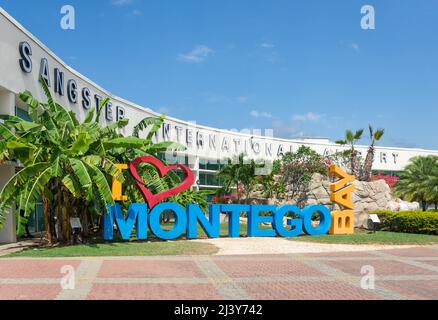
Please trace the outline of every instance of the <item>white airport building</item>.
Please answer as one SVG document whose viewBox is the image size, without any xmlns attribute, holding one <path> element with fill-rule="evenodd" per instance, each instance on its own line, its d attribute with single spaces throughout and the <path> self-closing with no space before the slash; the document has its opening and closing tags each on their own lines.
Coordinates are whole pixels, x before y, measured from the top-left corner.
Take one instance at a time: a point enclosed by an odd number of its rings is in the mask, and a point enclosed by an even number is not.
<svg viewBox="0 0 438 320">
<path fill-rule="evenodd" d="M 102 112 L 102 124 L 125 118 L 131 119 L 125 133 L 129 134 L 135 124 L 145 117 L 162 115 L 146 107 L 143 107 L 113 95 L 67 65 L 27 30 L 0 7 L 0 114 L 8 114 L 28 118 L 26 105 L 19 100 L 19 93 L 28 90 L 39 100 L 45 101 L 45 97 L 39 81 L 41 75 L 48 79 L 52 93 L 57 102 L 75 112 L 79 119 L 83 119 L 91 107 L 98 105 L 102 99 L 109 97 L 110 101 Z M 274 160 L 286 152 L 296 150 L 303 144 L 322 154 L 334 152 L 343 148 L 328 139 L 297 139 L 291 140 L 274 138 L 271 130 L 244 132 L 236 132 L 208 127 L 173 118 L 167 117 L 164 125 L 156 137 L 157 141 L 168 140 L 179 142 L 187 147 L 187 155 L 183 155 L 182 161 L 189 165 L 195 174 L 197 188 L 217 188 L 220 184 L 214 174 L 220 166 L 220 160 L 236 156 L 244 152 L 251 158 Z M 377 146 L 373 170 L 385 172 L 398 172 L 402 170 L 413 156 L 438 155 L 438 151 L 418 149 L 383 147 Z M 15 242 L 15 223 L 11 212 L 5 227 L 0 233 L 0 243 Z M 16 170 L 16 163 L 0 164 L 0 189 Z M 37 208 L 32 223 L 32 231 L 41 231 L 43 224 L 40 212 L 42 208 Z M 358 150 L 365 153 L 368 146 L 358 146 Z"/>
</svg>

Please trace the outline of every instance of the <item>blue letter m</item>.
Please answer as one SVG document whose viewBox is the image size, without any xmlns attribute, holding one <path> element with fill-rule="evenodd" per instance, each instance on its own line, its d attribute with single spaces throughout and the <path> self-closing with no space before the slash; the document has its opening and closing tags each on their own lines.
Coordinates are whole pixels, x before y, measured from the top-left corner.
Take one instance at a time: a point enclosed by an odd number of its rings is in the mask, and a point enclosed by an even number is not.
<svg viewBox="0 0 438 320">
<path fill-rule="evenodd" d="M 124 216 L 118 203 L 112 206 L 108 204 L 108 213 L 104 215 L 104 240 L 113 240 L 114 234 L 113 230 L 114 226 L 114 218 L 115 218 L 118 229 L 123 240 L 129 240 L 134 226 L 136 223 L 136 234 L 138 239 L 147 239 L 147 204 L 131 204 L 128 210 L 126 217 Z"/>
</svg>

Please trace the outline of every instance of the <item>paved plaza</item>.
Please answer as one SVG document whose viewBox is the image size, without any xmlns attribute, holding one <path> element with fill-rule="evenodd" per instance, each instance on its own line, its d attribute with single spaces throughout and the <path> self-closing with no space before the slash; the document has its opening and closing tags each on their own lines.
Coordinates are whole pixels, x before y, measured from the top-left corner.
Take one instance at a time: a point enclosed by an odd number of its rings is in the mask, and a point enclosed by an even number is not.
<svg viewBox="0 0 438 320">
<path fill-rule="evenodd" d="M 375 250 L 348 252 L 295 253 L 287 254 L 189 256 L 147 257 L 58 258 L 0 258 L 0 299 L 197 299 L 201 300 L 220 299 L 396 299 L 438 299 L 438 246 L 425 246 L 382 250 Z M 375 273 L 375 289 L 362 289 L 363 275 L 361 271 L 364 265 L 369 276 L 370 265 Z M 66 265 L 74 268 L 75 289 L 62 288 L 61 283 L 65 286 L 66 282 L 61 270 Z"/>
</svg>

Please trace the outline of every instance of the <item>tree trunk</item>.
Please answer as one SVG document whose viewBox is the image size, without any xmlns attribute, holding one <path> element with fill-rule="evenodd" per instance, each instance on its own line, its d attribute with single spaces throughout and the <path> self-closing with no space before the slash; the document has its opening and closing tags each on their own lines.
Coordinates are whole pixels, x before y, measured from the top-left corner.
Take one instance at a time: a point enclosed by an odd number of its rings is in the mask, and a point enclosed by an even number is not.
<svg viewBox="0 0 438 320">
<path fill-rule="evenodd" d="M 358 179 L 360 178 L 359 169 L 358 157 L 358 153 L 353 147 L 351 157 L 351 169 L 352 175 L 353 175 Z"/>
<path fill-rule="evenodd" d="M 373 146 L 370 146 L 370 147 L 367 153 L 366 160 L 365 158 L 364 172 L 361 178 L 362 181 L 370 181 L 372 171 L 372 167 L 374 158 L 374 155 L 375 151 Z"/>
<path fill-rule="evenodd" d="M 237 197 L 237 201 L 239 205 L 240 203 L 240 199 L 241 201 L 240 196 L 239 187 L 240 185 L 237 181 L 236 185 Z"/>
<path fill-rule="evenodd" d="M 70 212 L 72 208 L 72 207 L 70 203 L 70 195 L 68 191 L 63 186 L 61 187 L 62 191 L 63 203 L 61 213 L 62 211 L 63 225 L 63 237 L 66 242 L 70 242 L 72 231 L 71 233 L 70 216 L 71 216 Z"/>
<path fill-rule="evenodd" d="M 82 205 L 80 217 L 81 217 L 81 222 L 83 229 L 83 235 L 84 237 L 88 237 L 89 233 L 89 223 L 87 206 L 86 205 Z"/>
<path fill-rule="evenodd" d="M 57 225 L 57 238 L 58 242 L 64 242 L 63 221 L 63 209 L 62 211 L 63 204 L 63 200 L 61 186 L 58 180 L 56 182 L 56 188 L 57 192 L 55 200 L 56 217 L 57 217 L 56 223 Z"/>
<path fill-rule="evenodd" d="M 49 201 L 49 200 L 46 195 L 46 192 L 48 192 L 48 190 L 44 190 L 42 194 L 42 198 L 44 214 L 45 227 L 46 231 L 46 237 L 50 245 L 53 243 L 53 231 L 52 226 L 51 207 Z"/>
</svg>

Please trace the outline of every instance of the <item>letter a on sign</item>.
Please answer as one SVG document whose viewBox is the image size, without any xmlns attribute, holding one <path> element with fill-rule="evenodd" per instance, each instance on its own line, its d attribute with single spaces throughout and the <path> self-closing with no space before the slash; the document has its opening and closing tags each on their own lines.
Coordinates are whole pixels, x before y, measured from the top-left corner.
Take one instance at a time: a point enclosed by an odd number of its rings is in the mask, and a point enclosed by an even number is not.
<svg viewBox="0 0 438 320">
<path fill-rule="evenodd" d="M 349 183 L 353 182 L 355 179 L 355 177 L 346 173 L 346 172 L 337 166 L 335 165 L 331 165 L 330 168 L 329 172 L 330 174 L 335 176 L 340 179 L 340 180 L 330 185 L 330 191 L 335 192 L 339 190 Z"/>
<path fill-rule="evenodd" d="M 330 200 L 348 209 L 354 209 L 354 205 L 353 202 L 351 198 L 351 194 L 354 190 L 354 185 L 350 185 L 346 187 L 339 190 L 330 194 Z"/>
</svg>

